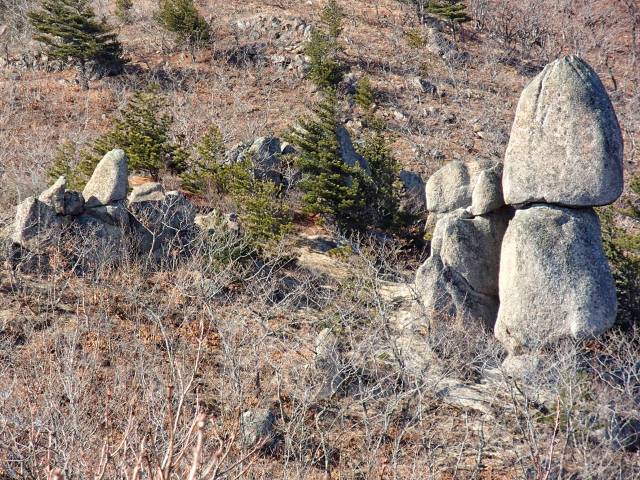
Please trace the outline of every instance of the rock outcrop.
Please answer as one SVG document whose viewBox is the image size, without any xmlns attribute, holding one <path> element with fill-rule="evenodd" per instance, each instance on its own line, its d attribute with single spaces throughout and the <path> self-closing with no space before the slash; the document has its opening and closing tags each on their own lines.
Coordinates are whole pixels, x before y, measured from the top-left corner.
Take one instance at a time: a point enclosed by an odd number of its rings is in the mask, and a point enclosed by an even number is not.
<svg viewBox="0 0 640 480">
<path fill-rule="evenodd" d="M 481 162 L 451 162 L 436 172 L 428 181 L 425 189 L 427 208 L 435 218 L 430 257 L 418 271 L 416 285 L 424 305 L 437 316 L 444 313 L 474 319 L 491 328 L 510 354 L 507 365 L 531 365 L 537 350 L 565 337 L 584 338 L 603 333 L 614 324 L 616 316 L 616 293 L 614 283 L 603 248 L 598 217 L 592 207 L 612 203 L 622 192 L 622 139 L 615 113 L 603 85 L 591 67 L 574 55 L 552 62 L 525 88 L 519 102 L 504 165 Z M 525 371 L 519 367 L 511 371 Z"/>
<path fill-rule="evenodd" d="M 465 163 L 457 161 L 448 164 L 435 173 L 427 182 L 426 191 L 427 209 L 437 218 L 431 243 L 431 256 L 418 271 L 416 278 L 416 286 L 423 304 L 436 320 L 439 316 L 461 317 L 466 320 L 479 323 L 489 330 L 493 329 L 498 309 L 498 270 L 502 238 L 511 215 L 510 209 L 504 207 L 501 191 L 495 184 L 500 182 L 501 165 L 489 162 L 473 162 Z"/>
<path fill-rule="evenodd" d="M 582 59 L 570 55 L 548 65 L 525 89 L 520 97 L 504 162 L 503 188 L 506 202 L 513 205 L 540 202 L 575 207 L 585 207 L 611 204 L 621 195 L 623 186 L 623 171 L 622 167 L 623 145 L 621 133 L 615 113 L 605 89 L 597 75 Z"/>
<path fill-rule="evenodd" d="M 62 177 L 37 197 L 27 198 L 18 206 L 11 237 L 13 244 L 22 249 L 24 253 L 46 256 L 52 247 L 60 247 L 74 258 L 74 263 L 90 265 L 110 263 L 122 257 L 124 247 L 131 248 L 137 253 L 159 259 L 173 247 L 184 248 L 195 228 L 195 208 L 180 192 L 165 192 L 161 184 L 151 182 L 137 185 L 126 200 L 128 180 L 127 171 L 127 159 L 123 151 L 115 150 L 108 153 L 99 163 L 82 193 L 66 190 L 66 177 Z"/>
</svg>

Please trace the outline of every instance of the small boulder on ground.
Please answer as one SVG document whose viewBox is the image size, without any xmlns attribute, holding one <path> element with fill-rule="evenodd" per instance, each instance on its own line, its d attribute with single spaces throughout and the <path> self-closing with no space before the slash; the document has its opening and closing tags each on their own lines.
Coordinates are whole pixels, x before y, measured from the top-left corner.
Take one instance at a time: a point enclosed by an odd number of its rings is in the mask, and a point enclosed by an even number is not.
<svg viewBox="0 0 640 480">
<path fill-rule="evenodd" d="M 82 193 L 87 207 L 94 207 L 106 205 L 122 200 L 126 198 L 128 182 L 128 175 L 127 158 L 123 150 L 112 150 L 105 155 L 96 167 L 91 177 L 87 183 Z"/>
<path fill-rule="evenodd" d="M 242 412 L 241 421 L 241 436 L 243 445 L 248 448 L 254 448 L 259 446 L 266 447 L 273 441 L 273 432 L 276 420 L 275 415 L 268 409 L 253 409 Z"/>
<path fill-rule="evenodd" d="M 606 91 L 597 75 L 587 63 L 575 56 L 568 56 L 555 61 L 547 66 L 524 90 L 519 101 L 504 162 L 503 186 L 506 203 L 515 205 L 539 202 L 578 207 L 607 205 L 615 201 L 621 194 L 623 187 L 623 144 L 619 124 Z"/>
</svg>

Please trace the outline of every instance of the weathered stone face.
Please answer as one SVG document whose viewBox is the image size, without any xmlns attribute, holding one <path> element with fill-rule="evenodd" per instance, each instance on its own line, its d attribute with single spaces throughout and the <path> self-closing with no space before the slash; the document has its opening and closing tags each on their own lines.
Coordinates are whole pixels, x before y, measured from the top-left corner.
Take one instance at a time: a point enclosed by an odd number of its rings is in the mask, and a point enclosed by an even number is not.
<svg viewBox="0 0 640 480">
<path fill-rule="evenodd" d="M 112 150 L 106 154 L 98 164 L 82 193 L 86 203 L 86 207 L 95 207 L 109 204 L 125 199 L 127 194 L 128 178 L 127 158 L 123 150 Z"/>
<path fill-rule="evenodd" d="M 503 186 L 506 203 L 514 205 L 539 202 L 579 207 L 611 204 L 620 196 L 623 186 L 623 144 L 619 124 L 606 91 L 596 73 L 578 57 L 570 56 L 559 59 L 548 65 L 524 90 L 519 101 L 504 164 Z"/>
<path fill-rule="evenodd" d="M 495 322 L 498 306 L 498 271 L 500 260 L 501 242 L 510 217 L 510 211 L 504 210 L 487 215 L 474 217 L 464 210 L 459 210 L 440 216 L 435 228 L 431 248 L 431 256 L 419 270 L 416 279 L 416 285 L 426 308 L 436 315 L 460 316 L 472 320 L 492 329 Z"/>
<path fill-rule="evenodd" d="M 13 242 L 35 253 L 41 253 L 48 247 L 57 243 L 62 232 L 63 220 L 55 214 L 54 208 L 40 201 L 34 197 L 29 197 L 18 205 L 15 216 L 13 233 L 11 238 Z"/>
<path fill-rule="evenodd" d="M 545 205 L 535 205 L 527 209 L 518 210 L 509 225 L 503 240 L 499 276 L 500 308 L 495 329 L 496 336 L 512 354 L 521 350 L 539 347 L 565 336 L 577 338 L 603 333 L 613 325 L 616 315 L 616 294 L 614 282 L 602 246 L 598 217 L 592 209 L 574 209 Z"/>
</svg>

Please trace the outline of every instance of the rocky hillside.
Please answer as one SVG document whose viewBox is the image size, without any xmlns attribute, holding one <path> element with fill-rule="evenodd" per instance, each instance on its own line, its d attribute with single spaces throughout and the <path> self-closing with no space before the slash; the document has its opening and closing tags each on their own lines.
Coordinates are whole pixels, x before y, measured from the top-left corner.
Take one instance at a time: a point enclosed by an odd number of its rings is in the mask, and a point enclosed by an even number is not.
<svg viewBox="0 0 640 480">
<path fill-rule="evenodd" d="M 124 67 L 94 61 L 74 64 L 38 40 L 32 13 L 48 2 L 0 1 L 0 441 L 0 479 L 275 479 L 640 479 L 640 183 L 637 166 L 640 131 L 640 6 L 632 0 L 558 1 L 465 0 L 465 23 L 420 9 L 434 3 L 409 0 L 337 1 L 339 16 L 327 0 L 211 1 L 171 0 L 96 1 L 87 4 L 96 15 L 93 29 L 110 28 L 123 48 Z M 184 6 L 200 35 L 185 38 L 169 30 L 160 13 L 167 4 Z"/>
</svg>

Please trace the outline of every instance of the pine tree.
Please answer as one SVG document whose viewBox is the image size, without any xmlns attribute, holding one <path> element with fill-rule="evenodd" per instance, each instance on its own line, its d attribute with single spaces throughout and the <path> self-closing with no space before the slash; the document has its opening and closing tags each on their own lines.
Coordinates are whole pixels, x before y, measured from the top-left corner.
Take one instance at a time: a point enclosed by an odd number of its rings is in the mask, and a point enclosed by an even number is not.
<svg viewBox="0 0 640 480">
<path fill-rule="evenodd" d="M 385 228 L 391 227 L 396 221 L 399 208 L 399 175 L 400 167 L 398 161 L 392 154 L 391 143 L 385 124 L 381 119 L 370 116 L 367 120 L 364 142 L 358 149 L 358 153 L 366 159 L 371 171 L 371 185 L 368 191 L 368 198 L 367 205 L 372 211 L 373 221 L 377 226 Z"/>
<path fill-rule="evenodd" d="M 271 245 L 284 237 L 292 228 L 291 218 L 282 195 L 282 187 L 269 180 L 264 180 L 254 177 L 249 160 L 240 163 L 224 167 L 229 179 L 229 186 L 231 195 L 239 210 L 239 215 L 241 223 L 253 245 L 262 252 Z"/>
<path fill-rule="evenodd" d="M 224 160 L 226 151 L 225 150 L 222 133 L 217 125 L 212 125 L 206 132 L 197 148 L 197 152 L 198 156 L 188 170 L 181 174 L 182 184 L 182 188 L 189 192 L 197 194 L 202 194 L 209 188 L 215 188 L 221 193 L 227 189 L 227 179 L 222 164 Z"/>
<path fill-rule="evenodd" d="M 128 156 L 130 170 L 147 173 L 156 178 L 162 170 L 167 170 L 172 173 L 177 174 L 184 172 L 187 166 L 188 155 L 178 142 L 171 139 L 170 132 L 173 122 L 172 117 L 164 112 L 166 105 L 165 99 L 158 92 L 157 87 L 152 87 L 146 91 L 135 93 L 113 122 L 112 128 L 94 142 L 90 152 L 85 152 L 79 168 L 86 175 L 90 175 L 101 157 L 109 151 L 115 148 L 122 148 Z"/>
<path fill-rule="evenodd" d="M 77 150 L 75 144 L 69 140 L 65 140 L 57 146 L 52 164 L 47 171 L 47 175 L 51 180 L 55 181 L 61 176 L 66 176 L 66 189 L 75 190 L 80 190 L 83 184 L 82 179 L 79 175 L 77 169 Z"/>
<path fill-rule="evenodd" d="M 304 210 L 308 213 L 324 215 L 336 220 L 340 226 L 348 228 L 359 228 L 362 224 L 361 216 L 364 206 L 364 174 L 356 167 L 351 167 L 345 163 L 341 157 L 338 134 L 338 103 L 335 90 L 330 89 L 325 92 L 325 97 L 312 108 L 315 118 L 301 119 L 297 127 L 293 129 L 289 136 L 289 141 L 298 147 L 300 154 L 296 162 L 303 175 L 299 185 L 303 193 Z"/>
<path fill-rule="evenodd" d="M 195 49 L 207 43 L 210 38 L 210 28 L 206 21 L 198 11 L 193 0 L 161 0 L 157 18 L 160 24 L 166 29 L 174 34 L 179 42 L 187 45 L 190 49 L 192 57 L 195 61 Z"/>
<path fill-rule="evenodd" d="M 321 12 L 321 27 L 314 30 L 309 41 L 305 47 L 305 53 L 309 58 L 309 78 L 319 87 L 323 89 L 336 86 L 342 79 L 344 72 L 344 66 L 338 57 L 342 50 L 339 39 L 342 29 L 343 13 L 335 0 L 329 0 Z"/>
<path fill-rule="evenodd" d="M 369 79 L 369 78 L 365 76 L 358 83 L 356 87 L 355 101 L 358 106 L 366 113 L 370 112 L 374 104 L 375 99 L 375 95 Z"/>
<path fill-rule="evenodd" d="M 470 21 L 471 19 L 466 12 L 466 7 L 463 3 L 444 1 L 430 1 L 426 8 L 426 11 L 441 18 L 450 24 L 451 28 L 455 31 L 460 24 Z"/>
<path fill-rule="evenodd" d="M 33 37 L 46 45 L 50 56 L 65 62 L 69 61 L 78 68 L 78 81 L 82 89 L 88 89 L 88 71 L 91 62 L 100 65 L 108 65 L 112 69 L 116 67 L 121 68 L 126 61 L 122 54 L 122 47 L 116 36 L 104 22 L 99 22 L 89 4 L 88 0 L 44 0 L 41 10 L 30 12 L 28 17 L 37 34 Z"/>
<path fill-rule="evenodd" d="M 116 6 L 115 15 L 123 22 L 128 22 L 130 19 L 130 13 L 133 6 L 133 0 L 116 0 L 115 4 Z"/>
</svg>

